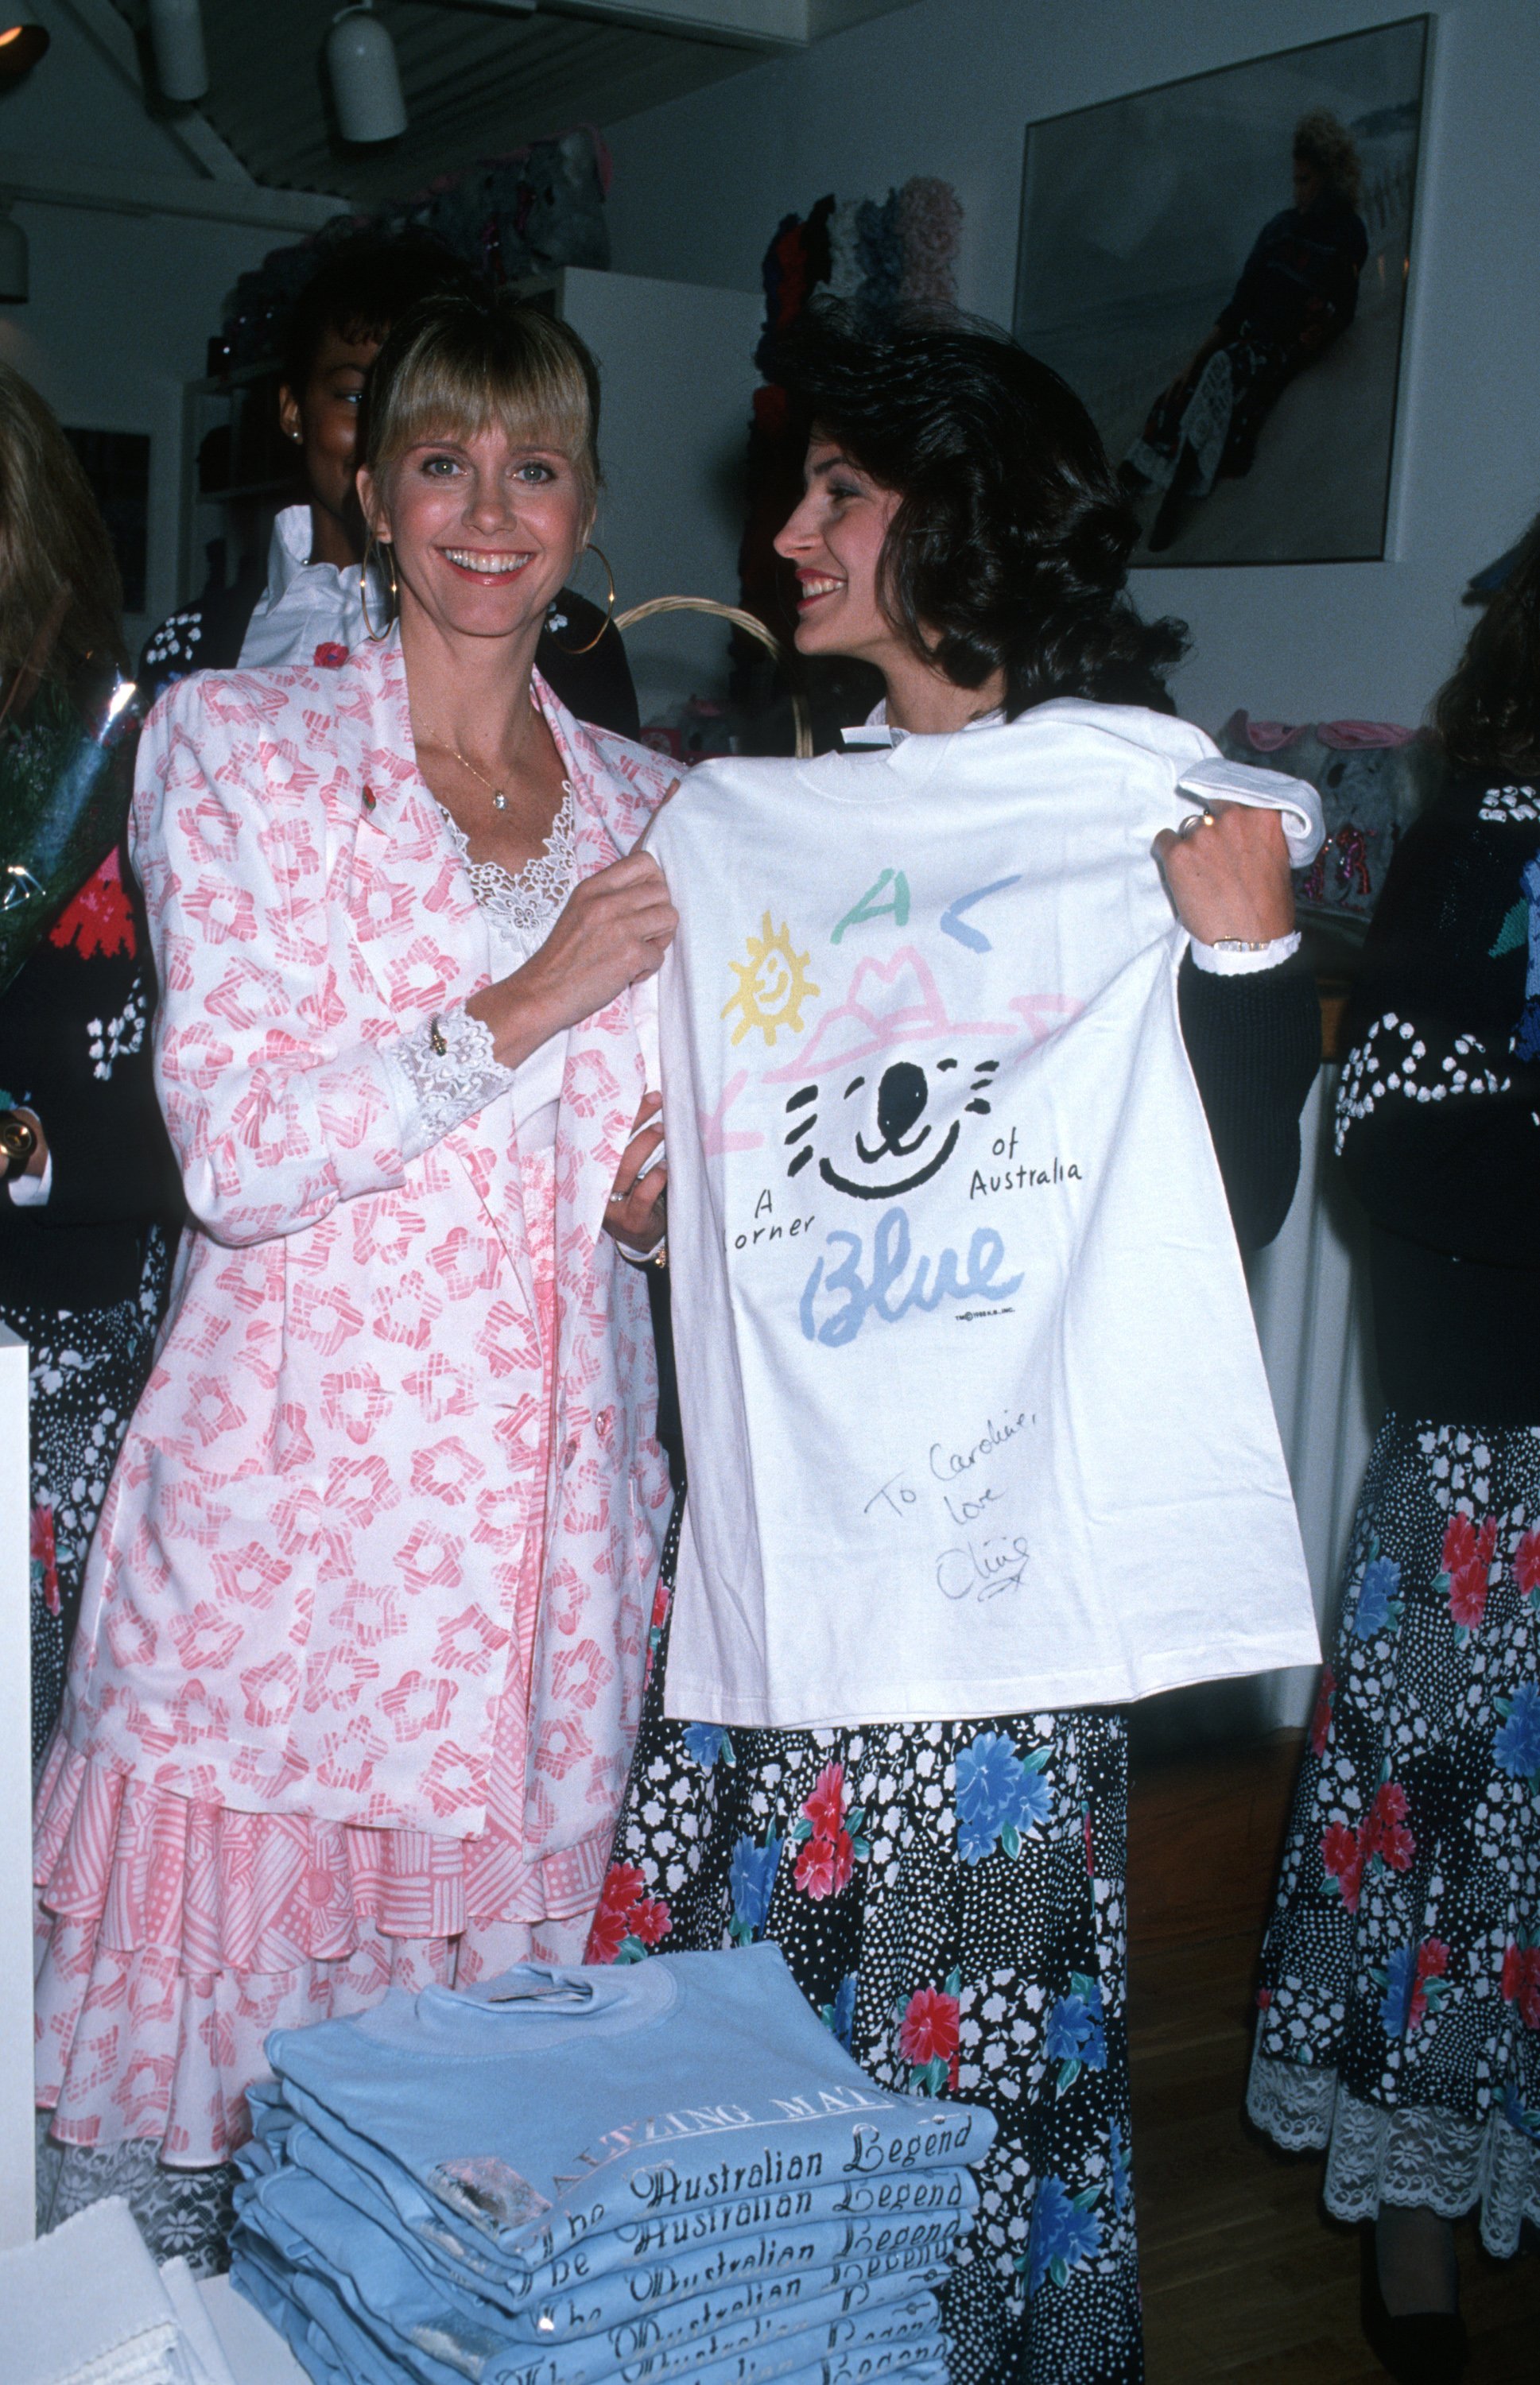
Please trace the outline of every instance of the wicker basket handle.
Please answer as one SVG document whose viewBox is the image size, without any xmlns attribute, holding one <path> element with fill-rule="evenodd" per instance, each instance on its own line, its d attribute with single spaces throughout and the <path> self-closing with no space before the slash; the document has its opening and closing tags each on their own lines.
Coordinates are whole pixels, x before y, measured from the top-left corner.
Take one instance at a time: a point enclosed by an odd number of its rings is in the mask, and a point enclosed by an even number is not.
<svg viewBox="0 0 1540 2385">
<path fill-rule="evenodd" d="M 789 659 L 783 644 L 757 617 L 743 608 L 703 597 L 669 595 L 642 602 L 615 617 L 615 628 L 621 632 L 650 618 L 676 612 L 697 612 L 726 620 L 758 641 L 789 675 Z M 796 758 L 807 759 L 814 755 L 812 717 L 806 698 L 794 684 L 791 691 L 795 728 L 795 747 Z"/>
</svg>

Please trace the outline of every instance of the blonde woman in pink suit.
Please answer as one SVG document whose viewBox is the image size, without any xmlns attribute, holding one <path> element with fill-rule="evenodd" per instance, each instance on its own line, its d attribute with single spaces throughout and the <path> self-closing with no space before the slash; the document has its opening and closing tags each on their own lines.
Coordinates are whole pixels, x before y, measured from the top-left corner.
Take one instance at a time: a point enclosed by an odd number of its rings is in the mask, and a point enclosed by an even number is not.
<svg viewBox="0 0 1540 2385">
<path fill-rule="evenodd" d="M 660 872 L 631 849 L 671 781 L 654 755 L 567 715 L 532 668 L 536 639 L 594 520 L 596 391 L 592 359 L 565 328 L 504 304 L 436 300 L 398 327 L 376 366 L 361 494 L 400 616 L 382 640 L 278 670 L 193 677 L 167 694 L 144 730 L 131 832 L 162 986 L 157 1078 L 193 1214 L 159 1359 L 126 1441 L 93 1552 L 69 1693 L 37 1800 L 39 2105 L 51 2116 L 42 2170 L 48 2219 L 104 2191 L 130 2191 L 162 2248 L 206 2252 L 268 2029 L 369 2004 L 390 1984 L 467 1983 L 530 1955 L 580 1961 L 634 1733 L 664 1506 L 645 1286 L 632 1259 L 657 1235 L 657 1193 L 631 988 L 656 969 L 675 927 Z"/>
</svg>

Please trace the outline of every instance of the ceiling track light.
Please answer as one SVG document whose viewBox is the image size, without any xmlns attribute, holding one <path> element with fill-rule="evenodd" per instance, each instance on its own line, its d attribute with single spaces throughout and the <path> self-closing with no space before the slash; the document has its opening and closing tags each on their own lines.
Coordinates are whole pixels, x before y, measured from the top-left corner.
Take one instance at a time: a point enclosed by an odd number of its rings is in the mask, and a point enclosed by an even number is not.
<svg viewBox="0 0 1540 2385">
<path fill-rule="evenodd" d="M 0 306 L 26 302 L 30 293 L 30 268 L 29 244 L 25 231 L 12 218 L 10 198 L 0 198 Z"/>
<path fill-rule="evenodd" d="M 43 25 L 28 22 L 15 22 L 0 31 L 0 83 L 18 81 L 38 63 L 50 45 L 50 34 Z"/>
<path fill-rule="evenodd" d="M 209 84 L 200 0 L 149 0 L 149 30 L 157 81 L 164 98 L 178 104 L 193 103 L 206 96 Z"/>
<path fill-rule="evenodd" d="M 387 29 L 373 13 L 372 0 L 359 0 L 337 13 L 326 39 L 326 56 L 342 140 L 357 145 L 378 144 L 396 138 L 407 129 L 407 120 L 394 44 Z"/>
</svg>

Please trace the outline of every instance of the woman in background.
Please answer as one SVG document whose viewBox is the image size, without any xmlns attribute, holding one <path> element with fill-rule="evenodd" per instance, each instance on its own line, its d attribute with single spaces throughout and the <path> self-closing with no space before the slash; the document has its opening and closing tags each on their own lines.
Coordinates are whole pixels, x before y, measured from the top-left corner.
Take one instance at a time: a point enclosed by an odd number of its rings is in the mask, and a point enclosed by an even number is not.
<svg viewBox="0 0 1540 2385">
<path fill-rule="evenodd" d="M 1327 2148 L 1325 2204 L 1338 2219 L 1376 2223 L 1364 2297 L 1371 2341 L 1398 2379 L 1446 2385 L 1465 2364 L 1453 2221 L 1476 2209 L 1487 2251 L 1513 2255 L 1525 2220 L 1540 2225 L 1540 531 L 1535 524 L 1433 710 L 1451 783 L 1403 840 L 1388 873 L 1351 1003 L 1336 1139 L 1350 1184 L 1370 1214 L 1377 1366 L 1387 1405 L 1356 1517 L 1336 1647 L 1323 1679 L 1264 1952 L 1249 2113 L 1283 2146 Z"/>
<path fill-rule="evenodd" d="M 148 1026 L 156 993 L 141 902 L 120 844 L 130 790 L 125 770 L 118 836 L 0 993 L 0 1108 L 10 1113 L 12 1153 L 0 1156 L 0 1318 L 30 1349 L 32 1754 L 40 1758 L 57 1715 L 89 1545 L 121 1439 L 147 1375 L 164 1307 L 182 1208 L 174 1164 L 155 1097 Z M 119 578 L 105 525 L 73 449 L 37 393 L 8 366 L 0 365 L 0 743 L 6 768 L 26 769 L 29 745 L 46 734 L 37 717 L 79 715 L 82 737 L 122 666 Z M 0 861 L 18 826 L 0 813 Z"/>
</svg>

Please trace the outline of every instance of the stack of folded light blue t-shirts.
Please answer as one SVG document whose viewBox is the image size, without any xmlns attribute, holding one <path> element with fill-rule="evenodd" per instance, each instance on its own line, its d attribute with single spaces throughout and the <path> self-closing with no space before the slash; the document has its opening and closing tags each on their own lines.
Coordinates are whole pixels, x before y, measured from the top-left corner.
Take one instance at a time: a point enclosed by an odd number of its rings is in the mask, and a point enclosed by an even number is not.
<svg viewBox="0 0 1540 2385">
<path fill-rule="evenodd" d="M 970 2168 L 988 2150 L 995 2123 L 983 2107 L 892 2093 L 870 2081 L 807 2004 L 773 1945 L 605 1967 L 520 1967 L 470 1992 L 392 1991 L 369 2013 L 272 2034 L 266 2048 L 276 2079 L 251 2092 L 256 2135 L 243 2157 L 231 2272 L 234 2283 L 277 2326 L 318 2385 L 649 2385 L 688 2377 L 694 2385 L 859 2385 L 886 2377 L 945 2385 L 945 2346 L 935 2292 L 970 2226 L 978 2191 Z"/>
</svg>

